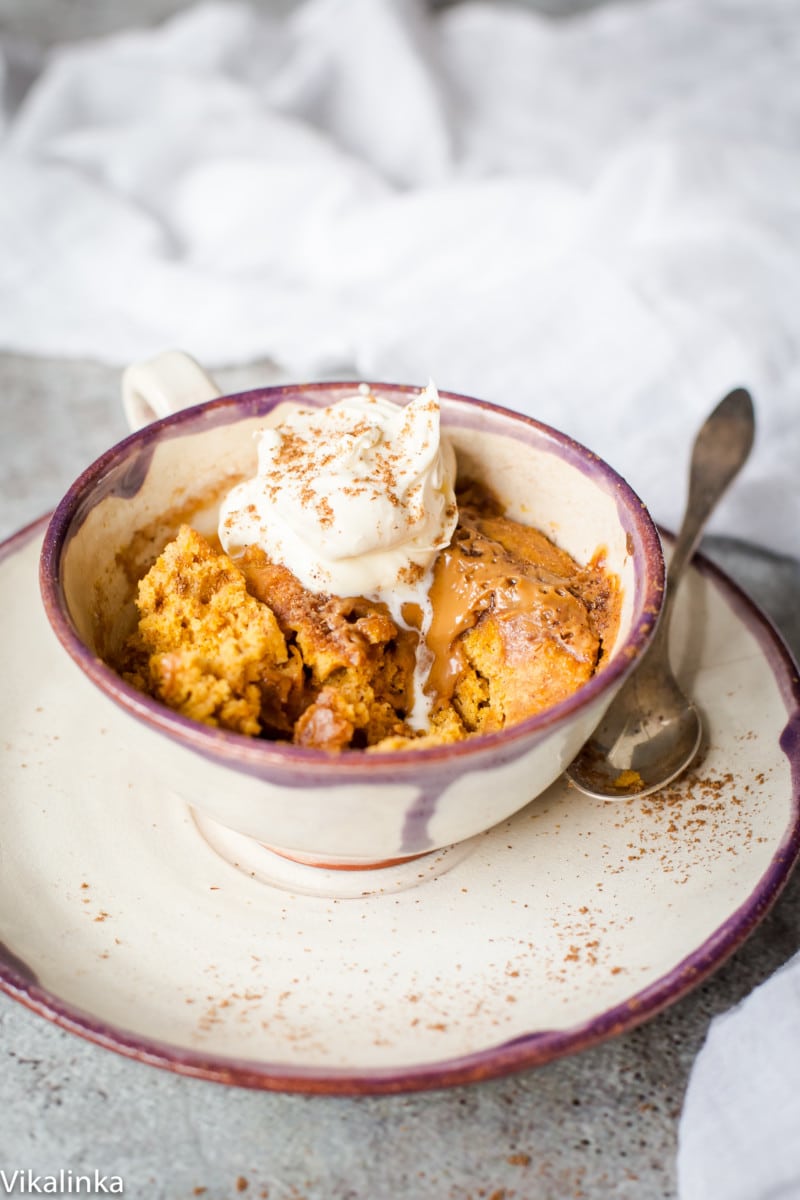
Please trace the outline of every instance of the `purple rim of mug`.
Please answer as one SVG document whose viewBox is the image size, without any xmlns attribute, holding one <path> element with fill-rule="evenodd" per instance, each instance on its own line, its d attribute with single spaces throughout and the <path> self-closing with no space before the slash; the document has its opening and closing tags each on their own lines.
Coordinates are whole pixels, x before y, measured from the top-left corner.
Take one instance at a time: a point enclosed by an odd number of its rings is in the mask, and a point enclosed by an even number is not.
<svg viewBox="0 0 800 1200">
<path fill-rule="evenodd" d="M 382 762 L 360 750 L 343 751 L 334 756 L 319 750 L 272 743 L 204 725 L 180 715 L 126 683 L 83 643 L 68 613 L 61 578 L 61 563 L 67 546 L 91 507 L 91 496 L 113 492 L 110 482 L 128 466 L 123 482 L 127 496 L 142 483 L 157 441 L 198 432 L 241 419 L 264 416 L 283 401 L 320 406 L 353 392 L 358 382 L 336 382 L 263 388 L 223 397 L 181 411 L 144 427 L 110 449 L 83 472 L 57 506 L 46 532 L 40 562 L 40 586 L 47 616 L 60 642 L 79 666 L 102 691 L 134 717 L 205 756 L 263 778 L 285 779 L 290 774 L 298 783 L 324 775 L 342 784 L 368 778 L 377 782 L 456 762 L 473 765 L 485 758 L 515 757 L 558 723 L 589 704 L 630 671 L 652 637 L 663 599 L 664 563 L 659 534 L 642 501 L 622 477 L 602 459 L 566 435 L 538 421 L 487 402 L 448 392 L 440 392 L 444 417 L 456 407 L 460 428 L 490 428 L 513 421 L 520 440 L 546 448 L 576 467 L 616 499 L 620 522 L 641 560 L 636 576 L 633 626 L 612 660 L 576 693 L 543 712 L 500 731 L 441 746 L 393 752 Z M 402 400 L 418 394 L 420 388 L 397 384 L 370 383 L 375 392 Z"/>
<path fill-rule="evenodd" d="M 777 900 L 800 854 L 800 676 L 791 652 L 768 618 L 725 573 L 698 554 L 693 563 L 714 580 L 758 642 L 778 684 L 787 712 L 787 721 L 778 742 L 790 765 L 792 793 L 791 813 L 784 835 L 753 892 L 704 942 L 655 982 L 618 1004 L 569 1029 L 534 1031 L 470 1054 L 416 1066 L 366 1069 L 300 1067 L 205 1055 L 114 1027 L 52 994 L 38 983 L 34 973 L 18 956 L 0 944 L 0 990 L 60 1027 L 140 1062 L 191 1077 L 253 1089 L 325 1095 L 395 1094 L 471 1084 L 538 1066 L 588 1048 L 638 1026 L 690 992 L 724 962 L 743 943 Z M 47 517 L 19 532 L 0 547 L 0 561 L 38 534 Z"/>
</svg>

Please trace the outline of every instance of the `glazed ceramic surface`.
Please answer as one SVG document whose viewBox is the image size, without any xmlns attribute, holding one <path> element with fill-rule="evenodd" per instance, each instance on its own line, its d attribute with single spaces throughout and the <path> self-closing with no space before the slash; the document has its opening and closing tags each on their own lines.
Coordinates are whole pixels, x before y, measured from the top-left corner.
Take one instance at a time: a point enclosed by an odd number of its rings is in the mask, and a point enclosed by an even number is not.
<svg viewBox="0 0 800 1200">
<path fill-rule="evenodd" d="M 800 730 L 796 668 L 766 620 L 717 571 L 692 569 L 677 602 L 672 642 L 676 672 L 701 705 L 709 736 L 696 771 L 659 797 L 609 804 L 591 800 L 559 781 L 508 820 L 456 847 L 395 868 L 368 872 L 326 872 L 290 864 L 210 821 L 165 790 L 157 755 L 145 762 L 129 745 L 130 722 L 61 650 L 37 600 L 40 526 L 8 544 L 0 569 L 8 616 L 1 629 L 5 677 L 0 702 L 5 745 L 1 786 L 0 977 L 6 990 L 51 1019 L 109 1047 L 174 1070 L 256 1087 L 330 1092 L 397 1091 L 475 1080 L 546 1061 L 627 1029 L 676 999 L 717 965 L 753 928 L 779 892 L 799 852 Z"/>
<path fill-rule="evenodd" d="M 663 563 L 658 535 L 640 501 L 609 467 L 567 438 L 528 419 L 489 405 L 442 393 L 443 423 L 456 449 L 461 477 L 482 478 L 512 515 L 543 530 L 582 563 L 603 548 L 609 570 L 620 578 L 623 595 L 622 626 L 608 663 L 581 691 L 547 712 L 500 732 L 444 747 L 373 755 L 354 750 L 337 756 L 242 737 L 187 721 L 125 684 L 101 661 L 133 628 L 133 585 L 184 519 L 206 532 L 215 531 L 220 498 L 239 477 L 255 473 L 255 430 L 281 419 L 290 403 L 327 405 L 355 388 L 347 383 L 266 389 L 211 402 L 150 425 L 108 453 L 84 474 L 58 508 L 48 532 L 41 564 L 46 608 L 59 638 L 88 677 L 130 717 L 125 737 L 144 763 L 157 763 L 160 781 L 225 826 L 292 854 L 350 866 L 423 853 L 471 837 L 516 811 L 559 775 L 594 728 L 628 670 L 649 641 L 662 598 Z M 402 402 L 418 389 L 372 385 L 377 393 Z"/>
</svg>

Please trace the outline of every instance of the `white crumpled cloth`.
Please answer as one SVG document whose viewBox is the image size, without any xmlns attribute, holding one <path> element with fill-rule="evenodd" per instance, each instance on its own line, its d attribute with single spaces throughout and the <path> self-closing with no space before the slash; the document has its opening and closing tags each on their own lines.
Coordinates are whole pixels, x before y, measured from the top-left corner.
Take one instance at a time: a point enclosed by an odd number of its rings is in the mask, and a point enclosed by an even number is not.
<svg viewBox="0 0 800 1200">
<path fill-rule="evenodd" d="M 156 29 L 57 49 L 39 61 L 25 46 L 6 44 L 0 148 L 0 348 L 49 355 L 86 355 L 122 364 L 179 345 L 210 366 L 269 357 L 289 376 L 341 375 L 437 383 L 537 415 L 589 444 L 625 474 L 660 520 L 675 525 L 682 510 L 687 457 L 696 426 L 729 388 L 744 383 L 755 393 L 760 432 L 754 456 L 715 518 L 715 528 L 797 554 L 800 522 L 800 24 L 796 0 L 639 0 L 558 22 L 498 4 L 464 2 L 432 15 L 411 0 L 311 0 L 284 19 L 269 19 L 238 3 L 202 4 Z M 691 1079 L 681 1130 L 680 1175 L 683 1200 L 800 1197 L 800 959 L 715 1023 Z"/>
<path fill-rule="evenodd" d="M 365 378 L 436 383 L 534 414 L 589 444 L 622 472 L 664 523 L 675 525 L 682 511 L 687 457 L 695 426 L 732 385 L 750 386 L 758 404 L 761 436 L 754 456 L 713 526 L 794 553 L 800 548 L 800 26 L 795 0 L 640 0 L 558 21 L 498 3 L 460 3 L 432 15 L 412 0 L 312 0 L 286 17 L 269 19 L 241 3 L 204 3 L 158 28 L 55 49 L 37 68 L 19 46 L 6 46 L 0 170 L 0 348 L 47 355 L 90 356 L 121 364 L 179 345 L 210 367 L 268 356 L 295 378 L 350 373 Z"/>
<path fill-rule="evenodd" d="M 680 1200 L 796 1200 L 800 1195 L 800 953 L 733 1010 L 715 1019 L 693 1068 L 681 1117 L 678 1171 Z"/>
</svg>

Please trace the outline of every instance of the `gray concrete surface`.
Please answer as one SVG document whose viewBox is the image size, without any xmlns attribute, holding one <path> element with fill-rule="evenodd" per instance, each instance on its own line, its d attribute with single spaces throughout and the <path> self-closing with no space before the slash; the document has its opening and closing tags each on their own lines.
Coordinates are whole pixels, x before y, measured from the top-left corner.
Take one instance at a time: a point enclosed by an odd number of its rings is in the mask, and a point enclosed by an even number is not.
<svg viewBox="0 0 800 1200">
<path fill-rule="evenodd" d="M 713 1015 L 734 1005 L 800 947 L 800 877 L 796 873 L 775 907 L 750 939 L 711 979 L 645 1026 L 587 1052 L 513 1077 L 465 1088 L 400 1097 L 333 1099 L 247 1092 L 169 1075 L 80 1041 L 0 995 L 0 1167 L 104 1172 L 123 1176 L 128 1196 L 168 1200 L 250 1197 L 273 1200 L 450 1200 L 607 1200 L 673 1200 L 678 1120 L 689 1071 Z M 94 363 L 45 360 L 0 354 L 0 535 L 5 536 L 50 508 L 83 466 L 126 432 L 118 405 L 118 370 Z M 0 0 L 0 31 L 49 43 L 158 19 L 183 5 L 175 0 Z M 796 653 L 800 653 L 800 619 L 796 611 L 800 564 L 716 538 L 705 547 L 772 613 Z M 267 363 L 219 373 L 223 386 L 232 390 L 265 380 Z M 561 12 L 586 6 L 575 0 L 542 0 L 538 7 Z"/>
<path fill-rule="evenodd" d="M 0 1167 L 52 1173 L 60 1168 L 122 1175 L 128 1196 L 173 1200 L 198 1196 L 219 1200 L 243 1195 L 272 1200 L 567 1200 L 668 1200 L 675 1196 L 675 1161 L 678 1120 L 690 1067 L 713 1015 L 732 1006 L 794 953 L 800 944 L 800 876 L 795 875 L 772 913 L 735 956 L 695 992 L 641 1028 L 580 1055 L 498 1081 L 445 1091 L 392 1098 L 330 1099 L 254 1093 L 172 1076 L 86 1044 L 0 995 Z M 125 432 L 118 401 L 119 370 L 94 363 L 34 359 L 0 354 L 0 389 L 3 429 L 0 444 L 0 535 L 4 536 L 51 508 L 82 467 Z M 800 563 L 763 553 L 750 546 L 715 538 L 705 548 L 763 604 L 800 654 Z M 218 373 L 226 391 L 253 385 L 269 374 L 268 363 Z"/>
</svg>

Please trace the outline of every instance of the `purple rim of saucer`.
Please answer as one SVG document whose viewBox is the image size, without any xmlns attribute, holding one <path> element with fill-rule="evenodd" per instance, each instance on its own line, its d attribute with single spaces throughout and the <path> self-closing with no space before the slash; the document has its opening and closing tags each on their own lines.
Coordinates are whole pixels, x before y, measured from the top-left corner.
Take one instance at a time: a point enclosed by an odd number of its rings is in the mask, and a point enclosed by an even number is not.
<svg viewBox="0 0 800 1200">
<path fill-rule="evenodd" d="M 790 765 L 792 800 L 790 820 L 768 866 L 750 896 L 707 939 L 657 981 L 609 1009 L 570 1029 L 534 1031 L 467 1055 L 416 1066 L 360 1070 L 308 1068 L 205 1055 L 138 1035 L 103 1022 L 41 987 L 26 962 L 0 943 L 0 990 L 57 1025 L 92 1042 L 140 1062 L 187 1076 L 252 1089 L 324 1095 L 396 1094 L 470 1084 L 538 1066 L 585 1049 L 635 1028 L 687 994 L 720 966 L 744 942 L 777 900 L 800 854 L 800 673 L 787 644 L 760 608 L 720 569 L 698 554 L 694 565 L 709 575 L 758 642 L 778 684 L 788 718 L 778 742 Z M 47 517 L 28 526 L 0 546 L 0 562 L 19 549 L 44 528 Z"/>
<path fill-rule="evenodd" d="M 553 726 L 590 704 L 616 681 L 628 674 L 652 637 L 662 603 L 665 570 L 659 534 L 643 502 L 621 476 L 603 460 L 570 437 L 538 421 L 487 402 L 448 392 L 440 392 L 445 418 L 456 407 L 459 427 L 489 429 L 511 420 L 519 426 L 519 439 L 548 449 L 576 467 L 616 500 L 620 521 L 640 557 L 634 600 L 634 617 L 631 630 L 613 660 L 571 696 L 546 711 L 503 730 L 443 746 L 393 752 L 383 763 L 357 749 L 332 756 L 317 750 L 269 742 L 202 725 L 171 710 L 127 684 L 83 643 L 68 613 L 60 577 L 61 558 L 87 510 L 87 496 L 96 489 L 102 490 L 126 461 L 135 463 L 124 478 L 124 487 L 135 489 L 137 476 L 146 469 L 157 441 L 209 429 L 239 419 L 265 415 L 283 401 L 319 405 L 351 393 L 360 385 L 354 380 L 262 388 L 206 402 L 156 421 L 124 439 L 89 466 L 67 492 L 53 514 L 45 535 L 40 564 L 40 582 L 45 611 L 58 639 L 85 674 L 116 703 L 140 721 L 217 762 L 278 781 L 288 775 L 303 782 L 323 775 L 340 783 L 356 782 L 368 775 L 371 781 L 396 780 L 399 774 L 416 776 L 424 765 L 446 767 L 456 761 L 475 765 L 486 756 L 514 756 L 550 731 Z M 403 400 L 419 393 L 419 388 L 398 384 L 369 383 L 376 392 Z"/>
</svg>

